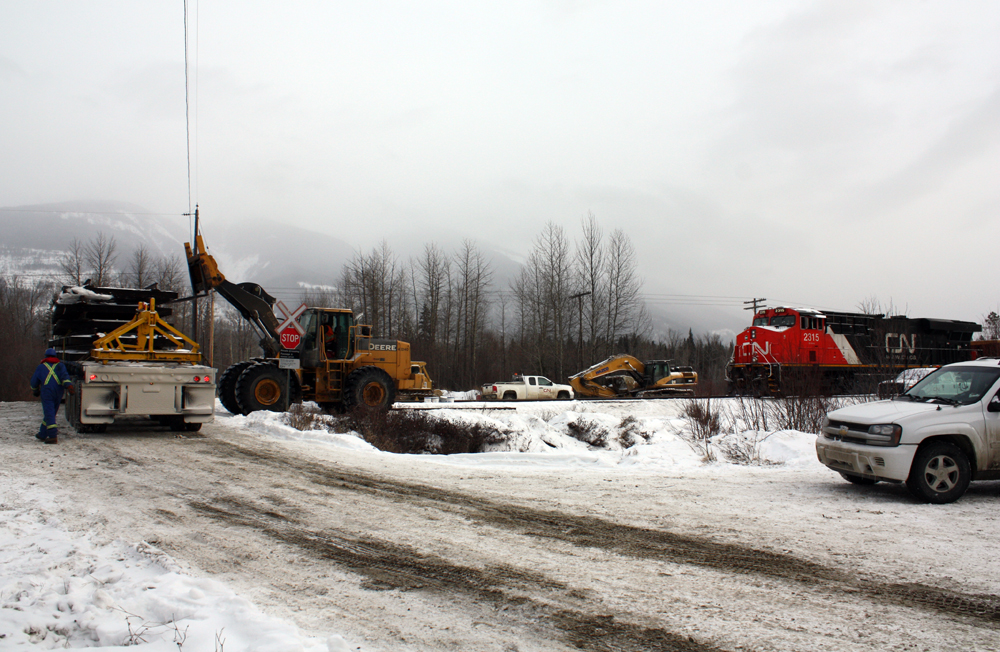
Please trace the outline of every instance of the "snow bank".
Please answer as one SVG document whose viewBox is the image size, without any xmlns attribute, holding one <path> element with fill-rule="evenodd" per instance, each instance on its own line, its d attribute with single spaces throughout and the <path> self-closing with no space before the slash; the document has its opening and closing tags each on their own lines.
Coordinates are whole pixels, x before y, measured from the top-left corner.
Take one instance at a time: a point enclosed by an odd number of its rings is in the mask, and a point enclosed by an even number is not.
<svg viewBox="0 0 1000 652">
<path fill-rule="evenodd" d="M 0 649 L 34 646 L 38 649 L 85 648 L 111 651 L 127 645 L 144 644 L 142 649 L 151 652 L 176 652 L 182 642 L 184 652 L 216 652 L 218 639 L 226 649 L 277 652 L 342 652 L 350 649 L 339 635 L 325 641 L 301 636 L 294 625 L 269 617 L 220 582 L 183 575 L 170 557 L 149 544 L 119 541 L 105 545 L 94 544 L 91 533 L 75 534 L 68 532 L 45 504 L 48 496 L 36 487 L 7 487 L 3 492 L 3 508 L 0 512 Z"/>
<path fill-rule="evenodd" d="M 462 408 L 440 404 L 411 406 L 436 418 L 472 425 L 482 425 L 503 434 L 503 441 L 489 445 L 486 453 L 422 456 L 435 463 L 483 467 L 606 468 L 627 468 L 634 471 L 695 470 L 706 466 L 705 451 L 693 444 L 689 421 L 682 414 L 682 401 L 609 402 L 564 402 L 520 404 L 511 409 L 509 404 L 471 403 Z M 747 431 L 723 433 L 713 438 L 710 444 L 715 464 L 732 464 L 723 453 L 728 446 L 737 445 L 753 454 L 755 463 L 783 465 L 794 468 L 817 466 L 814 434 L 785 430 L 776 432 Z M 216 418 L 225 419 L 244 430 L 277 439 L 307 442 L 389 455 L 366 443 L 357 432 L 337 433 L 322 429 L 301 431 L 289 426 L 285 415 L 261 411 L 245 416 L 231 416 L 217 403 Z"/>
</svg>

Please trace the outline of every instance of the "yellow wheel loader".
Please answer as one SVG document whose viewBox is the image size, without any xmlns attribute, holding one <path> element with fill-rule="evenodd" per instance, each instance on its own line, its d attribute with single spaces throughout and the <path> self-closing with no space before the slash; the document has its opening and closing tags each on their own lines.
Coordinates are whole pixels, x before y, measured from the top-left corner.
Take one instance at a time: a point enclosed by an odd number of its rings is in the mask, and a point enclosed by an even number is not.
<svg viewBox="0 0 1000 652">
<path fill-rule="evenodd" d="M 387 410 L 400 396 L 432 395 L 432 383 L 424 363 L 411 361 L 409 342 L 372 338 L 372 326 L 355 323 L 353 312 L 347 309 L 308 308 L 298 316 L 299 344 L 293 349 L 284 348 L 278 319 L 273 310 L 276 300 L 255 283 L 235 284 L 225 279 L 212 255 L 206 251 L 202 237 L 196 230 L 194 246 L 184 243 L 194 296 L 204 295 L 214 290 L 236 308 L 258 331 L 265 358 L 234 363 L 220 375 L 218 383 L 219 398 L 225 408 L 233 414 L 247 414 L 255 410 L 284 411 L 292 404 L 307 400 L 314 401 L 327 410 L 345 411 L 360 405 Z"/>
<path fill-rule="evenodd" d="M 655 360 L 643 362 L 630 355 L 620 353 L 570 377 L 570 384 L 578 397 L 609 398 L 630 397 L 683 396 L 693 395 L 698 381 L 697 373 L 690 367 L 674 367 L 669 360 Z"/>
</svg>

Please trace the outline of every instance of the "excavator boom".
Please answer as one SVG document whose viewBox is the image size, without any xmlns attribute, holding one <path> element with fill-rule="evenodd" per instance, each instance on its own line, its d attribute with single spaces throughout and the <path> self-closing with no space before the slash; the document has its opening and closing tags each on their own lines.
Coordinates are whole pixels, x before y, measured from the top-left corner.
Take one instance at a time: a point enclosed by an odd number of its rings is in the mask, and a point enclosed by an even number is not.
<svg viewBox="0 0 1000 652">
<path fill-rule="evenodd" d="M 661 396 L 692 395 L 697 384 L 697 374 L 689 367 L 672 367 L 670 361 L 662 360 L 642 362 L 629 354 L 619 354 L 610 357 L 571 377 L 570 382 L 578 396 L 587 397 L 610 398 L 629 396 L 645 397 Z"/>
</svg>

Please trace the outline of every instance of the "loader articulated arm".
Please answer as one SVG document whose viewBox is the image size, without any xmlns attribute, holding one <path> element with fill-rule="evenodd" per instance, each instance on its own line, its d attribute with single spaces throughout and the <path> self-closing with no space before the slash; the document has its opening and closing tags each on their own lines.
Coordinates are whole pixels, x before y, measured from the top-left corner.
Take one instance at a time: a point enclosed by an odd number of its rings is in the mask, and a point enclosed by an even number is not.
<svg viewBox="0 0 1000 652">
<path fill-rule="evenodd" d="M 260 344 L 269 357 L 277 356 L 281 348 L 277 331 L 279 323 L 273 311 L 275 298 L 271 296 L 258 285 L 253 283 L 245 283 L 235 284 L 225 279 L 212 255 L 206 252 L 202 237 L 199 233 L 195 239 L 195 245 L 193 250 L 190 243 L 184 244 L 194 296 L 203 296 L 214 290 L 229 302 L 246 319 L 252 324 L 261 336 Z"/>
</svg>

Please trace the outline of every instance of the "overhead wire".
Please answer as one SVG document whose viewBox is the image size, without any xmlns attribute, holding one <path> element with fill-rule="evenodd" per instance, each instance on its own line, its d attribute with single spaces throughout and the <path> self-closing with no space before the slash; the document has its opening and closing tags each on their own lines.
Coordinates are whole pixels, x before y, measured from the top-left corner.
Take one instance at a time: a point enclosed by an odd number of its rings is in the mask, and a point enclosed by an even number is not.
<svg viewBox="0 0 1000 652">
<path fill-rule="evenodd" d="M 186 214 L 151 212 L 137 212 L 107 211 L 53 210 L 30 209 L 8 208 L 0 208 L 0 213 L 14 212 L 19 213 L 55 214 L 69 213 L 75 215 L 110 215 L 114 216 L 131 215 L 161 216 L 172 217 L 181 217 Z"/>
<path fill-rule="evenodd" d="M 187 176 L 187 188 L 188 202 L 189 232 L 192 228 L 192 191 L 191 158 L 191 142 L 189 88 L 189 62 L 188 43 L 189 39 L 188 18 L 188 1 L 184 0 L 183 4 L 184 44 L 184 68 L 185 90 L 185 116 L 186 138 Z"/>
</svg>

